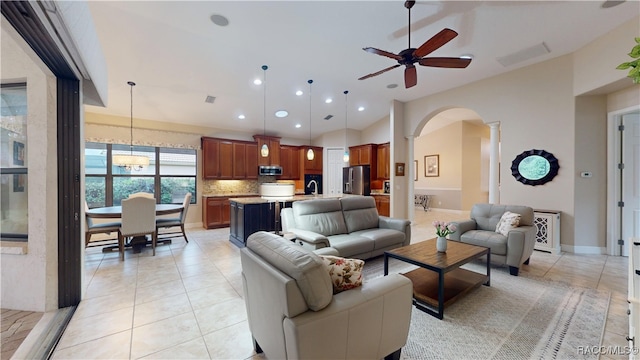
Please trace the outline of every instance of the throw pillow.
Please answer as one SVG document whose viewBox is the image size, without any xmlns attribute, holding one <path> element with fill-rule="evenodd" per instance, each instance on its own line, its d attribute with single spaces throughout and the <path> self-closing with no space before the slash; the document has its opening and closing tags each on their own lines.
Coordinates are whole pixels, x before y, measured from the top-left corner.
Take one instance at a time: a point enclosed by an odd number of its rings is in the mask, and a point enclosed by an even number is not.
<svg viewBox="0 0 640 360">
<path fill-rule="evenodd" d="M 508 232 L 514 228 L 518 227 L 520 221 L 521 215 L 517 213 L 506 211 L 502 216 L 498 223 L 496 227 L 496 232 L 500 233 L 505 236 L 508 236 Z"/>
<path fill-rule="evenodd" d="M 333 293 L 336 294 L 346 290 L 352 289 L 362 285 L 362 272 L 364 264 L 364 260 L 355 259 L 351 259 L 334 256 L 319 255 L 323 260 L 331 279 L 333 287 Z"/>
</svg>

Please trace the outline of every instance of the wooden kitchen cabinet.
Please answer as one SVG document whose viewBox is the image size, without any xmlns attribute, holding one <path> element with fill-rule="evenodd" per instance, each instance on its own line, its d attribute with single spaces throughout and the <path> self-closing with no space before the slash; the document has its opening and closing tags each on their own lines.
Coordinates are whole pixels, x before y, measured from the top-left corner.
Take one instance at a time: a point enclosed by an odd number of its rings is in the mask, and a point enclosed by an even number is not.
<svg viewBox="0 0 640 360">
<path fill-rule="evenodd" d="M 202 169 L 203 179 L 223 179 L 227 180 L 236 179 L 258 179 L 257 148 L 257 144 L 253 142 L 231 140 L 215 138 L 202 137 L 202 158 L 203 164 Z"/>
<path fill-rule="evenodd" d="M 203 196 L 203 204 L 204 204 L 202 213 L 203 225 L 206 229 L 218 228 L 229 226 L 230 222 L 230 203 L 229 198 L 223 197 L 211 197 Z"/>
<path fill-rule="evenodd" d="M 388 180 L 390 177 L 390 143 L 386 143 L 377 145 L 377 178 L 381 180 Z"/>
<path fill-rule="evenodd" d="M 258 147 L 257 143 L 246 143 L 246 172 L 245 179 L 258 179 Z"/>
<path fill-rule="evenodd" d="M 233 179 L 233 169 L 232 162 L 227 161 L 223 161 L 223 159 L 231 159 L 233 152 L 233 146 L 232 142 L 228 140 L 204 137 L 201 139 L 203 166 L 203 179 Z"/>
<path fill-rule="evenodd" d="M 258 165 L 263 166 L 281 166 L 280 151 L 280 138 L 276 137 L 260 135 L 253 135 L 254 139 L 257 143 L 258 153 Z M 265 142 L 269 149 L 269 155 L 266 157 L 262 157 L 260 154 L 260 150 Z"/>
<path fill-rule="evenodd" d="M 322 174 L 323 170 L 323 147 L 311 146 L 301 147 L 301 155 L 304 166 L 304 174 Z M 314 160 L 307 160 L 307 152 L 309 148 L 312 148 L 314 152 Z"/>
<path fill-rule="evenodd" d="M 382 216 L 390 216 L 390 197 L 387 195 L 372 195 L 375 200 L 377 210 L 379 215 Z"/>
<path fill-rule="evenodd" d="M 349 162 L 350 166 L 365 165 L 377 165 L 377 148 L 375 144 L 365 144 L 361 145 L 349 147 L 350 151 L 350 155 Z"/>
<path fill-rule="evenodd" d="M 300 157 L 299 155 L 300 151 L 298 146 L 294 146 L 280 145 L 280 156 L 282 171 L 282 175 L 278 177 L 278 179 L 289 180 L 300 180 Z"/>
</svg>

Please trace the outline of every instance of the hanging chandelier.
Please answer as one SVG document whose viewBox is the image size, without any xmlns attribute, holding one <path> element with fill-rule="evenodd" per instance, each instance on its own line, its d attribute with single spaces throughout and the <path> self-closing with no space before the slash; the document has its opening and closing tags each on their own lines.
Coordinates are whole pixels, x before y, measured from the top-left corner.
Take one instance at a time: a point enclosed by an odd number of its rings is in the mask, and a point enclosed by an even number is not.
<svg viewBox="0 0 640 360">
<path fill-rule="evenodd" d="M 313 150 L 311 147 L 311 116 L 312 118 L 311 111 L 311 85 L 313 82 L 313 80 L 308 80 L 309 86 L 309 146 L 310 146 L 307 152 L 307 158 L 310 162 L 314 159 L 315 155 Z"/>
<path fill-rule="evenodd" d="M 263 136 L 266 136 L 266 89 L 267 85 L 266 76 L 266 71 L 268 68 L 267 64 L 261 67 L 263 71 Z M 265 140 L 262 146 L 260 152 L 260 153 L 262 157 L 268 157 L 269 155 L 269 149 L 267 144 Z"/>
<path fill-rule="evenodd" d="M 133 155 L 133 88 L 136 84 L 131 81 L 126 82 L 130 87 L 131 106 L 130 113 L 131 111 L 130 120 L 130 154 L 113 155 L 113 165 L 118 166 L 126 171 L 130 171 L 132 170 L 139 171 L 145 167 L 145 166 L 149 166 L 149 159 L 147 156 Z"/>
<path fill-rule="evenodd" d="M 347 127 L 348 107 L 348 90 L 344 90 L 345 98 L 345 144 L 344 149 L 343 162 L 349 162 L 349 151 L 347 139 Z"/>
</svg>

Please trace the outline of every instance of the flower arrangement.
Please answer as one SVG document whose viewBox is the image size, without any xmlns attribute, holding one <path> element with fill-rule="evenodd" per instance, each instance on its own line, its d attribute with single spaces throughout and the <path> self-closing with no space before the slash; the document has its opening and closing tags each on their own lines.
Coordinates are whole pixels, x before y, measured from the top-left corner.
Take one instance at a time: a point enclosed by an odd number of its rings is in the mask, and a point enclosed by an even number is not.
<svg viewBox="0 0 640 360">
<path fill-rule="evenodd" d="M 454 233 L 457 229 L 456 225 L 454 224 L 436 220 L 431 224 L 435 227 L 437 236 L 441 237 L 445 237 L 450 234 Z"/>
</svg>

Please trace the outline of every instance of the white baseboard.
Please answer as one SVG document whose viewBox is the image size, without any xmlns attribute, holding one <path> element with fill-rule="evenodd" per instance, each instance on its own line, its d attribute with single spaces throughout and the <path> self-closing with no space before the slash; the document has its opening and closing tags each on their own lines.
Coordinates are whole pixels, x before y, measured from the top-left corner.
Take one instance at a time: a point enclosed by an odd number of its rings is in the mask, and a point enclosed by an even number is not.
<svg viewBox="0 0 640 360">
<path fill-rule="evenodd" d="M 185 228 L 199 228 L 203 229 L 204 228 L 202 222 L 195 222 L 193 223 L 185 223 Z"/>
<path fill-rule="evenodd" d="M 430 207 L 428 211 L 434 211 L 451 213 L 460 214 L 468 214 L 471 212 L 467 211 L 451 209 L 437 208 Z M 415 210 L 418 211 L 418 210 L 422 210 L 424 208 L 421 206 L 415 206 Z"/>
<path fill-rule="evenodd" d="M 561 244 L 561 251 L 571 253 L 577 254 L 594 255 L 600 255 L 607 254 L 606 247 L 588 246 L 581 246 L 565 245 Z"/>
</svg>

